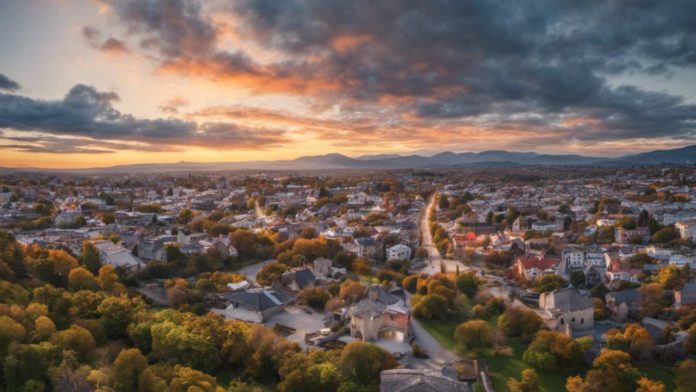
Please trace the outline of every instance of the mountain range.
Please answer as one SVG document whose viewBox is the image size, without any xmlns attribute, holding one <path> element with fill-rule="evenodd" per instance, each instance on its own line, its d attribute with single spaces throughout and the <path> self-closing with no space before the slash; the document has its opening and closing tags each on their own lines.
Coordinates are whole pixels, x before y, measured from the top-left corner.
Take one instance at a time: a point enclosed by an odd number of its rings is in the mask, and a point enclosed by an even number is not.
<svg viewBox="0 0 696 392">
<path fill-rule="evenodd" d="M 461 153 L 445 152 L 430 156 L 388 154 L 366 155 L 354 158 L 335 153 L 316 156 L 306 156 L 291 160 L 204 163 L 188 162 L 124 165 L 100 168 L 67 169 L 25 168 L 0 168 L 2 172 L 32 171 L 82 173 L 125 173 L 207 171 L 274 170 L 311 170 L 334 169 L 397 169 L 420 168 L 507 167 L 537 165 L 637 166 L 668 164 L 676 165 L 689 164 L 696 164 L 696 145 L 668 150 L 658 150 L 636 154 L 616 157 L 593 157 L 578 155 L 562 155 L 540 154 L 532 152 L 515 152 L 500 150 Z"/>
</svg>

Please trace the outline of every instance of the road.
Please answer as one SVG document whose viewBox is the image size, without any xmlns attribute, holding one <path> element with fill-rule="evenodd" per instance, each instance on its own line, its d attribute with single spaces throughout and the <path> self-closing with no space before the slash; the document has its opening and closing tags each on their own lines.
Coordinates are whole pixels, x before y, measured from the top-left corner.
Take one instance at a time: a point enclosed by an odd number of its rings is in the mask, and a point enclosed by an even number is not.
<svg viewBox="0 0 696 392">
<path fill-rule="evenodd" d="M 266 265 L 270 263 L 275 262 L 275 260 L 271 259 L 254 264 L 246 266 L 240 269 L 232 272 L 244 274 L 248 282 L 253 282 L 256 280 L 256 276 L 260 270 L 262 268 Z"/>
<path fill-rule="evenodd" d="M 263 218 L 267 216 L 263 208 L 262 209 L 260 205 L 259 204 L 257 199 L 255 202 L 255 213 L 257 218 Z"/>
</svg>

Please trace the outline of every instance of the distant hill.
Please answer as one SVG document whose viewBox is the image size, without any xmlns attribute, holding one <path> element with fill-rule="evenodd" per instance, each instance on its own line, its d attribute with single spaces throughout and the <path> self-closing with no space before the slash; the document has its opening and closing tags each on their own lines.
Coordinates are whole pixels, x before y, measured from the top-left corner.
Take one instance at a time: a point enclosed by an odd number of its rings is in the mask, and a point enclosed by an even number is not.
<svg viewBox="0 0 696 392">
<path fill-rule="evenodd" d="M 515 152 L 500 150 L 458 153 L 444 152 L 431 156 L 386 154 L 366 155 L 355 158 L 336 153 L 314 156 L 305 156 L 290 160 L 206 163 L 186 162 L 150 164 L 123 165 L 104 168 L 70 169 L 48 169 L 34 168 L 28 169 L 0 168 L 4 172 L 33 171 L 83 173 L 133 173 L 158 172 L 215 171 L 268 170 L 311 170 L 334 169 L 386 169 L 472 167 L 509 167 L 529 165 L 581 165 L 604 166 L 632 166 L 670 164 L 696 164 L 696 145 L 670 150 L 659 150 L 613 158 L 605 157 L 590 157 L 579 155 L 562 155 L 540 154 L 532 152 Z"/>
</svg>

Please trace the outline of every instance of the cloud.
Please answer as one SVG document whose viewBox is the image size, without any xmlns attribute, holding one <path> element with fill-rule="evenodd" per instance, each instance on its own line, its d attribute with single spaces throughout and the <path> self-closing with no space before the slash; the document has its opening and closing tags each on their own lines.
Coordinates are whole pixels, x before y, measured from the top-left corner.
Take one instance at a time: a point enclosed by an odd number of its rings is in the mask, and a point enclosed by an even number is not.
<svg viewBox="0 0 696 392">
<path fill-rule="evenodd" d="M 11 91 L 18 90 L 20 87 L 20 85 L 6 76 L 4 74 L 0 73 L 0 90 L 4 90 Z"/>
<path fill-rule="evenodd" d="M 250 128 L 227 122 L 197 124 L 196 122 L 179 120 L 174 118 L 148 119 L 140 119 L 128 114 L 122 113 L 113 107 L 113 103 L 120 99 L 114 92 L 101 92 L 90 86 L 76 84 L 62 100 L 52 101 L 37 100 L 27 97 L 10 94 L 0 94 L 0 127 L 18 132 L 38 132 L 49 135 L 79 137 L 87 140 L 25 137 L 15 137 L 11 140 L 25 142 L 26 148 L 31 148 L 26 143 L 38 143 L 47 149 L 54 148 L 58 151 L 67 152 L 72 151 L 66 147 L 68 143 L 76 143 L 74 151 L 85 151 L 83 146 L 91 146 L 106 149 L 124 149 L 148 151 L 161 150 L 163 145 L 167 149 L 190 144 L 213 148 L 227 148 L 231 149 L 262 148 L 287 142 L 285 131 L 260 127 Z M 9 138 L 3 134 L 0 139 Z"/>
<path fill-rule="evenodd" d="M 623 75 L 662 75 L 696 65 L 696 20 L 691 0 L 550 2 L 536 0 L 516 4 L 501 0 L 474 2 L 450 0 L 391 2 L 328 0 L 240 0 L 221 8 L 190 0 L 114 1 L 115 14 L 133 37 L 140 40 L 140 48 L 155 58 L 161 70 L 232 82 L 264 93 L 275 92 L 303 95 L 319 106 L 336 104 L 346 108 L 379 107 L 381 117 L 399 118 L 399 124 L 376 121 L 368 127 L 385 136 L 407 137 L 412 129 L 512 129 L 521 137 L 543 134 L 560 141 L 570 136 L 582 140 L 617 140 L 651 136 L 689 138 L 696 132 L 696 108 L 677 95 L 612 83 L 612 78 Z M 233 29 L 238 45 L 224 43 L 220 19 Z M 246 48 L 250 42 L 273 55 L 262 58 Z M 566 118 L 586 118 L 569 127 Z M 360 130 L 345 130 L 349 134 L 367 138 Z"/>
<path fill-rule="evenodd" d="M 108 54 L 119 55 L 131 54 L 132 52 L 125 42 L 115 38 L 111 37 L 102 40 L 102 32 L 92 27 L 84 26 L 82 32 L 83 35 L 90 46 L 103 52 Z"/>
<path fill-rule="evenodd" d="M 182 107 L 188 106 L 189 102 L 186 98 L 179 96 L 175 96 L 168 99 L 159 106 L 159 108 L 162 112 L 167 113 L 174 114 L 178 113 L 179 109 Z"/>
</svg>

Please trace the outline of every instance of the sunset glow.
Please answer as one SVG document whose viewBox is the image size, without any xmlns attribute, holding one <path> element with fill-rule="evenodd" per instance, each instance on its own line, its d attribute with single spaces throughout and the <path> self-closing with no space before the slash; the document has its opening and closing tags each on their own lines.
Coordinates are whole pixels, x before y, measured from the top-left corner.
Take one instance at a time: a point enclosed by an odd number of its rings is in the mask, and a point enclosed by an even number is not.
<svg viewBox="0 0 696 392">
<path fill-rule="evenodd" d="M 601 2 L 569 6 L 517 6 L 503 2 L 414 2 L 248 1 L 9 0 L 0 4 L 0 166 L 69 168 L 177 161 L 214 162 L 285 159 L 336 152 L 351 156 L 376 153 L 433 153 L 441 151 L 513 150 L 604 156 L 691 145 L 696 141 L 696 33 L 684 10 L 687 2 L 655 3 L 640 7 L 629 2 Z M 625 24 L 603 22 L 624 13 L 632 16 Z M 655 27 L 650 24 L 657 15 L 673 22 Z"/>
</svg>

